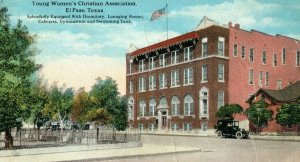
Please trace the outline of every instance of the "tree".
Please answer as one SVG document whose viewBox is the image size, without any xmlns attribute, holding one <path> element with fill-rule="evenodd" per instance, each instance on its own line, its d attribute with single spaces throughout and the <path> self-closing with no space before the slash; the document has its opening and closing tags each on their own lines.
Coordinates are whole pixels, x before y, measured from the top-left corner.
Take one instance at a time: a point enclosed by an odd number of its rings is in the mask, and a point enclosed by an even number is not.
<svg viewBox="0 0 300 162">
<path fill-rule="evenodd" d="M 110 115 L 111 113 L 112 117 L 112 124 L 116 129 L 121 130 L 125 130 L 127 125 L 127 102 L 125 98 L 124 97 L 120 97 L 119 94 L 117 86 L 116 81 L 109 77 L 107 77 L 104 81 L 100 78 L 98 78 L 96 83 L 92 88 L 89 94 L 94 98 L 95 107 L 99 108 L 103 108 L 107 110 Z"/>
<path fill-rule="evenodd" d="M 217 111 L 216 116 L 216 117 L 221 118 L 227 118 L 234 119 L 235 114 L 239 114 L 239 113 L 243 112 L 243 108 L 238 104 L 226 104 L 226 105 L 219 107 L 221 108 Z"/>
<path fill-rule="evenodd" d="M 298 102 L 299 103 L 295 102 L 297 103 L 287 103 L 282 105 L 278 112 L 276 116 L 276 122 L 281 125 L 284 126 L 290 126 L 295 124 L 299 124 L 300 122 L 300 103 Z"/>
<path fill-rule="evenodd" d="M 264 101 L 263 100 L 256 102 L 252 103 L 248 109 L 246 109 L 245 113 L 247 116 L 250 122 L 252 122 L 256 127 L 256 132 L 258 132 L 259 131 L 261 126 L 271 120 L 272 120 L 272 116 L 273 112 L 271 110 L 267 110 L 268 104 Z"/>
<path fill-rule="evenodd" d="M 0 116 L 0 132 L 5 132 L 5 147 L 9 149 L 13 149 L 13 139 L 11 134 L 11 130 L 16 127 L 20 128 L 22 121 L 30 116 L 31 100 L 32 96 L 31 89 L 32 84 L 29 77 L 41 67 L 34 62 L 34 58 L 36 51 L 32 45 L 34 42 L 34 36 L 30 34 L 26 26 L 22 25 L 20 19 L 15 27 L 11 26 L 7 12 L 7 8 L 3 7 L 0 10 L 0 42 L 1 46 L 0 51 Z"/>
<path fill-rule="evenodd" d="M 91 98 L 87 92 L 85 92 L 84 88 L 80 88 L 77 92 L 74 98 L 71 114 L 71 119 L 73 122 L 77 122 L 81 124 L 84 124 L 87 120 L 86 115 L 89 110 L 93 107 L 92 99 Z"/>
<path fill-rule="evenodd" d="M 67 88 L 65 91 L 62 86 L 59 88 L 55 82 L 51 87 L 50 90 L 49 94 L 48 103 L 46 104 L 44 109 L 43 112 L 44 115 L 49 115 L 49 117 L 51 120 L 60 121 L 60 124 L 63 128 L 64 126 L 64 122 L 69 116 L 72 108 L 73 102 L 73 95 L 74 97 L 73 89 L 71 88 Z"/>
</svg>

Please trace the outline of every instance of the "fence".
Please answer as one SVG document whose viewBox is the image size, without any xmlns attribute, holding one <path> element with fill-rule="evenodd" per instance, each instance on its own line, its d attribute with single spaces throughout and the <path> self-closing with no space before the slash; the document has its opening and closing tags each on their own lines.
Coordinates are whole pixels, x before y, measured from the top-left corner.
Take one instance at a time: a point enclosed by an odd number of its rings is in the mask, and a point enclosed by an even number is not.
<svg viewBox="0 0 300 162">
<path fill-rule="evenodd" d="M 19 131 L 13 131 L 12 134 L 14 141 L 14 149 L 31 148 L 36 148 L 53 147 L 71 145 L 80 145 L 101 144 L 118 143 L 137 142 L 141 142 L 141 135 L 139 131 L 135 130 L 121 131 L 117 131 L 114 129 L 99 129 L 97 132 L 97 129 L 85 130 L 55 131 L 43 129 L 39 130 L 36 129 L 23 129 Z M 0 150 L 5 149 L 4 137 L 4 133 L 2 133 L 1 136 L 0 146 Z"/>
</svg>

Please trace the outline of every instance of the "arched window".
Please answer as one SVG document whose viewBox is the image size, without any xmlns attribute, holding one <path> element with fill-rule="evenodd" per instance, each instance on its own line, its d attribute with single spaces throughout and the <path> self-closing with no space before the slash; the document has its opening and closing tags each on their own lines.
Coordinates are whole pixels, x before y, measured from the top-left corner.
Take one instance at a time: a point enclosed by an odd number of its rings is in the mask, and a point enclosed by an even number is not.
<svg viewBox="0 0 300 162">
<path fill-rule="evenodd" d="M 185 96 L 184 101 L 184 115 L 190 116 L 188 115 L 194 115 L 194 102 L 192 96 L 189 94 Z"/>
<path fill-rule="evenodd" d="M 155 116 L 156 114 L 156 103 L 155 99 L 152 98 L 149 103 L 149 115 L 151 116 Z"/>
<path fill-rule="evenodd" d="M 171 108 L 172 114 L 173 116 L 180 115 L 180 101 L 178 97 L 177 96 L 173 96 L 172 100 L 171 101 Z"/>
<path fill-rule="evenodd" d="M 165 97 L 162 97 L 160 101 L 159 107 L 162 108 L 167 108 L 168 106 L 167 105 L 167 101 Z"/>
<path fill-rule="evenodd" d="M 130 96 L 128 100 L 128 120 L 133 120 L 134 116 L 134 100 L 132 96 Z"/>
<path fill-rule="evenodd" d="M 144 100 L 141 100 L 139 104 L 139 115 L 140 117 L 144 117 L 146 114 L 146 104 Z"/>
<path fill-rule="evenodd" d="M 199 94 L 199 105 L 200 103 L 199 107 L 200 109 L 199 113 L 200 117 L 207 117 L 208 119 L 208 112 L 209 108 L 208 101 L 209 96 L 208 89 L 205 87 L 204 87 L 200 89 Z"/>
</svg>

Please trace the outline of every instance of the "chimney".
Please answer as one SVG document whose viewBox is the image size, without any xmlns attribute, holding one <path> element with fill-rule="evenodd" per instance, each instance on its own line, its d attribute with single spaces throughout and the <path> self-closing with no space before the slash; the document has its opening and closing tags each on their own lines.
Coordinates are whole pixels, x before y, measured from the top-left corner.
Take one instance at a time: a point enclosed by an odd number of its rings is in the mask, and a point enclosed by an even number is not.
<svg viewBox="0 0 300 162">
<path fill-rule="evenodd" d="M 240 24 L 235 24 L 234 28 L 239 29 L 240 29 Z"/>
<path fill-rule="evenodd" d="M 228 26 L 231 27 L 232 27 L 232 22 L 228 22 Z"/>
</svg>

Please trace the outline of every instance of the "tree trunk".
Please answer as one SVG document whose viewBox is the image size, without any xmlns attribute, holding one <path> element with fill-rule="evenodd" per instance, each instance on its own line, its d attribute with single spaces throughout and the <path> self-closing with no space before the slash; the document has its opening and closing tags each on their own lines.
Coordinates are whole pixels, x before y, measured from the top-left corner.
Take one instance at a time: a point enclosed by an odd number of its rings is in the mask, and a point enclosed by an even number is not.
<svg viewBox="0 0 300 162">
<path fill-rule="evenodd" d="M 13 149 L 13 138 L 11 134 L 11 130 L 9 129 L 7 130 L 5 130 L 5 142 L 4 140 L 5 144 L 5 148 L 8 149 Z"/>
<path fill-rule="evenodd" d="M 97 135 L 97 145 L 99 141 L 99 127 L 97 127 L 97 133 L 96 131 Z"/>
</svg>

